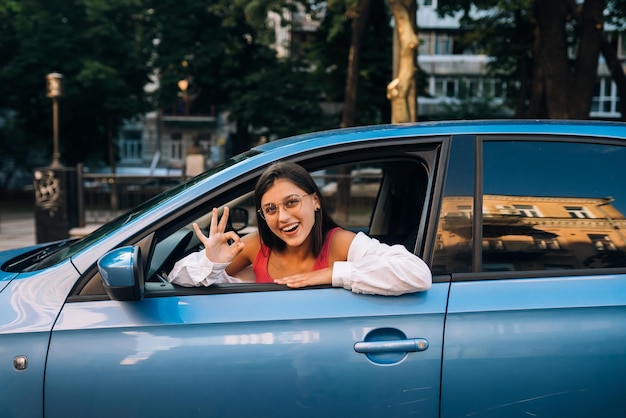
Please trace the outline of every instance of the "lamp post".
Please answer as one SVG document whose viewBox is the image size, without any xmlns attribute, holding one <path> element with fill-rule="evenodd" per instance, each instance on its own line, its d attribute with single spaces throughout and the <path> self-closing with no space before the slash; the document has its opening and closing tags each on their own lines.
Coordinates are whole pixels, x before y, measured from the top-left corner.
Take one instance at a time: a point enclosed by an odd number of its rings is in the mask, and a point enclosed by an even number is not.
<svg viewBox="0 0 626 418">
<path fill-rule="evenodd" d="M 50 168 L 61 168 L 59 146 L 58 129 L 58 100 L 62 95 L 62 74 L 54 72 L 46 75 L 47 87 L 47 97 L 52 99 L 53 107 L 53 159 Z"/>
<path fill-rule="evenodd" d="M 180 90 L 181 90 L 184 103 L 184 109 L 185 115 L 186 117 L 189 113 L 189 100 L 188 93 L 189 81 L 186 79 L 180 79 L 177 84 Z"/>
</svg>

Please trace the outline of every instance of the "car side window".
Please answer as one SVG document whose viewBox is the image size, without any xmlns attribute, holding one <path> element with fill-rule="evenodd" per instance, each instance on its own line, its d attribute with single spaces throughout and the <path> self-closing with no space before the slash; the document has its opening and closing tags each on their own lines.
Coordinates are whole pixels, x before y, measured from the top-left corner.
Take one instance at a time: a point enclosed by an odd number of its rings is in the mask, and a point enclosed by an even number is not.
<svg viewBox="0 0 626 418">
<path fill-rule="evenodd" d="M 326 209 L 337 223 L 348 230 L 368 232 L 375 201 L 378 195 L 383 175 L 383 167 L 377 163 L 368 164 L 346 164 L 329 167 L 325 169 L 312 172 L 311 174 L 321 191 Z"/>
<path fill-rule="evenodd" d="M 533 141 L 484 141 L 483 146 L 484 173 L 482 212 L 482 271 L 524 271 L 558 269 L 577 269 L 626 267 L 626 188 L 624 184 L 626 177 L 626 147 L 596 143 Z"/>
<path fill-rule="evenodd" d="M 330 166 L 310 172 L 320 190 L 325 207 L 339 225 L 354 232 L 363 232 L 386 243 L 406 245 L 412 252 L 415 245 L 421 212 L 425 201 L 428 182 L 428 173 L 423 161 L 417 159 L 387 161 L 370 161 L 352 164 Z M 196 222 L 206 234 L 210 225 L 211 213 L 208 209 L 192 219 L 188 219 L 176 230 L 159 233 L 148 263 L 145 292 L 154 296 L 176 293 L 205 293 L 256 290 L 276 290 L 276 284 L 231 284 L 213 285 L 207 288 L 183 288 L 169 284 L 166 277 L 176 261 L 191 253 L 201 249 L 200 242 L 193 232 L 192 224 Z M 257 220 L 252 189 L 241 190 L 238 197 L 219 205 L 220 214 L 224 206 L 230 207 L 231 227 L 241 236 L 257 230 Z M 236 213 L 239 219 L 232 218 Z M 414 181 L 407 182 L 407 177 Z M 213 207 L 211 202 L 206 207 Z"/>
</svg>

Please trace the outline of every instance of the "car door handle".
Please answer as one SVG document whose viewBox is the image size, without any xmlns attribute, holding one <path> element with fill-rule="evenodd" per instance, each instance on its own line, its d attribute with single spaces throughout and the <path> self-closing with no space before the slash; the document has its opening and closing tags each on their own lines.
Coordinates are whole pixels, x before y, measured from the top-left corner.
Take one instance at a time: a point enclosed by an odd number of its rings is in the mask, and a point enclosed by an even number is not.
<svg viewBox="0 0 626 418">
<path fill-rule="evenodd" d="M 417 338 L 413 339 L 367 342 L 363 341 L 355 343 L 354 348 L 356 352 L 369 354 L 372 353 L 408 352 L 425 351 L 428 347 L 428 340 L 421 338 Z"/>
</svg>

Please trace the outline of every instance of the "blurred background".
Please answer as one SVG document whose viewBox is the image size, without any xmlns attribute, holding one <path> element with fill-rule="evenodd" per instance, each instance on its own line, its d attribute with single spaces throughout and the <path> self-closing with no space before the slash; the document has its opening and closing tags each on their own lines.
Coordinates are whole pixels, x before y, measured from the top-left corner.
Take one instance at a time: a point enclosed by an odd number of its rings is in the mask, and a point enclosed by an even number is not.
<svg viewBox="0 0 626 418">
<path fill-rule="evenodd" d="M 81 191 L 70 197 L 82 212 L 69 222 L 81 227 L 90 222 L 104 222 L 126 209 L 257 144 L 300 133 L 349 126 L 456 119 L 523 118 L 622 120 L 621 97 L 626 97 L 624 28 L 626 0 L 513 0 L 509 1 L 421 0 L 0 0 L 0 211 L 29 210 L 45 196 L 47 166 L 69 172 Z"/>
</svg>

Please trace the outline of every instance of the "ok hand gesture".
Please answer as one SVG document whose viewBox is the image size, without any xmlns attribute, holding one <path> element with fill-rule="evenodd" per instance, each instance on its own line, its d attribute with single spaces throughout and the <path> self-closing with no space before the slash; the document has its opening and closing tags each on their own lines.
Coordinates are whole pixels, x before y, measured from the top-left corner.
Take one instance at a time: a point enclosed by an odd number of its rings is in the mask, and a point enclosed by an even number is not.
<svg viewBox="0 0 626 418">
<path fill-rule="evenodd" d="M 212 211 L 212 215 L 208 237 L 204 235 L 196 222 L 193 225 L 196 235 L 205 247 L 205 251 L 207 258 L 215 263 L 230 263 L 234 258 L 238 254 L 243 250 L 244 244 L 236 232 L 232 231 L 225 232 L 229 214 L 229 207 L 224 207 L 222 218 L 218 221 L 218 211 L 215 207 Z"/>
</svg>

